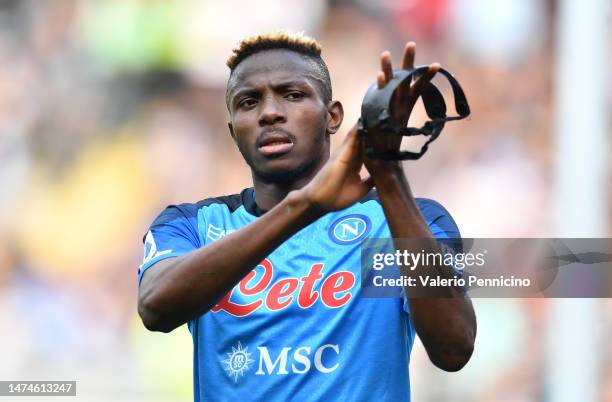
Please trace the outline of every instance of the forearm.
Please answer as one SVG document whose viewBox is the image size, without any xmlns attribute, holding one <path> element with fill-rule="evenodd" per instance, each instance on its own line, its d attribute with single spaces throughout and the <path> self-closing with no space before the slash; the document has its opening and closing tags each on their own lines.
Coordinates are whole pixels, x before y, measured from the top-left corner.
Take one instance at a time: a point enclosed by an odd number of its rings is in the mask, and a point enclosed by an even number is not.
<svg viewBox="0 0 612 402">
<path fill-rule="evenodd" d="M 322 213 L 313 209 L 299 192 L 293 192 L 276 206 L 254 222 L 211 244 L 176 259 L 171 266 L 167 266 L 152 275 L 141 284 L 139 299 L 139 311 L 146 326 L 153 330 L 169 331 L 186 322 L 208 311 L 250 271 L 276 248 L 295 233 L 318 218 Z M 148 271 L 156 270 L 155 266 Z"/>
<path fill-rule="evenodd" d="M 473 349 L 476 329 L 475 315 L 469 298 L 463 296 L 455 289 L 451 287 L 440 289 L 439 298 L 427 297 L 414 298 L 409 295 L 414 291 L 422 291 L 420 277 L 425 275 L 446 278 L 453 278 L 453 271 L 444 265 L 438 266 L 417 267 L 413 270 L 403 269 L 402 274 L 415 278 L 416 290 L 413 286 L 406 289 L 409 300 L 410 310 L 415 327 L 433 363 L 445 370 L 454 371 L 459 369 L 468 361 Z M 420 239 L 419 252 L 422 245 L 426 252 L 440 253 L 439 247 L 421 214 L 400 165 L 392 164 L 372 175 L 394 239 Z M 399 251 L 406 245 L 397 240 L 396 247 Z M 430 243 L 425 239 L 431 239 Z"/>
</svg>

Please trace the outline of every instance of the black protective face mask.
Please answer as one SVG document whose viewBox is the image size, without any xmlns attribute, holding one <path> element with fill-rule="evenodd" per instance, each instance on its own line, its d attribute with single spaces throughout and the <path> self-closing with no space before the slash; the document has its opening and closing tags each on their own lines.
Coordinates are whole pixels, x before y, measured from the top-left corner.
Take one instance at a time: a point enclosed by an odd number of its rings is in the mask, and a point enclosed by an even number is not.
<svg viewBox="0 0 612 402">
<path fill-rule="evenodd" d="M 366 93 L 362 102 L 361 117 L 359 121 L 359 133 L 366 141 L 365 153 L 368 157 L 376 159 L 394 160 L 419 159 L 427 150 L 430 143 L 437 139 L 447 121 L 464 119 L 471 113 L 464 92 L 456 79 L 446 70 L 441 68 L 438 72 L 447 78 L 451 86 L 455 100 L 455 108 L 458 116 L 446 117 L 446 106 L 443 96 L 433 83 L 428 82 L 423 91 L 421 97 L 427 114 L 430 119 L 420 128 L 399 126 L 394 124 L 391 113 L 391 103 L 394 94 L 399 85 L 406 80 L 410 80 L 426 71 L 429 66 L 419 66 L 409 70 L 393 70 L 393 77 L 382 89 L 378 89 L 377 83 L 372 84 Z M 390 133 L 400 136 L 407 136 L 424 135 L 429 137 L 419 152 L 403 151 L 398 150 L 382 152 L 377 152 L 367 141 L 367 136 L 386 135 Z"/>
</svg>

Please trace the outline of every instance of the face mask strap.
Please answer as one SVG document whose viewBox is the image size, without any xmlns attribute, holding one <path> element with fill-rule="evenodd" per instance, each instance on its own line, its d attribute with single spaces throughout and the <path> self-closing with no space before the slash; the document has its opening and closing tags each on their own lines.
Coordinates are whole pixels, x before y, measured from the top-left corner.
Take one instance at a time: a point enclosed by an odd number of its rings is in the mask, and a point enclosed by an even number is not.
<svg viewBox="0 0 612 402">
<path fill-rule="evenodd" d="M 393 78 L 383 89 L 379 90 L 376 84 L 372 85 L 366 94 L 362 106 L 362 115 L 359 121 L 359 133 L 366 139 L 369 132 L 381 131 L 387 133 L 391 133 L 401 136 L 407 136 L 424 135 L 429 137 L 419 152 L 405 151 L 396 151 L 376 152 L 371 146 L 367 145 L 365 150 L 368 157 L 376 159 L 394 160 L 419 159 L 428 149 L 429 144 L 438 138 L 446 122 L 463 119 L 471 113 L 464 93 L 458 81 L 446 70 L 441 68 L 438 72 L 446 77 L 452 88 L 457 116 L 446 116 L 446 105 L 443 96 L 433 83 L 429 82 L 424 89 L 421 98 L 427 114 L 430 119 L 421 128 L 409 127 L 399 127 L 392 123 L 391 111 L 391 101 L 396 90 L 404 80 L 412 80 L 415 75 L 419 75 L 425 72 L 429 66 L 420 66 L 410 70 L 395 70 Z"/>
</svg>

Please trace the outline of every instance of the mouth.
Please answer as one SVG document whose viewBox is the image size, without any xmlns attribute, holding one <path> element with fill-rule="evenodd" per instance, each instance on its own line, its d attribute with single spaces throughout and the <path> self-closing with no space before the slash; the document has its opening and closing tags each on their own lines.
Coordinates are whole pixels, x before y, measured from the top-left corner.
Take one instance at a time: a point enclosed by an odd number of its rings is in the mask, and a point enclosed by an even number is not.
<svg viewBox="0 0 612 402">
<path fill-rule="evenodd" d="M 260 153 L 266 156 L 275 156 L 285 154 L 291 151 L 294 145 L 288 133 L 281 131 L 272 131 L 262 134 L 261 137 L 257 142 L 257 147 Z"/>
</svg>

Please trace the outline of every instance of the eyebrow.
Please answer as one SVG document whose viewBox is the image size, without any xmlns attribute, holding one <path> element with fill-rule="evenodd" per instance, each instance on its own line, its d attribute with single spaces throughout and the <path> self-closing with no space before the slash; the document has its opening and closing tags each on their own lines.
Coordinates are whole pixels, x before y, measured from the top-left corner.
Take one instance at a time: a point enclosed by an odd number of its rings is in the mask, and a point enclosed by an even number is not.
<svg viewBox="0 0 612 402">
<path fill-rule="evenodd" d="M 291 87 L 302 87 L 306 86 L 311 87 L 311 84 L 307 81 L 309 80 L 301 79 L 299 80 L 294 80 L 282 81 L 278 83 L 272 85 L 273 89 L 276 91 L 285 89 Z M 256 88 L 251 86 L 247 86 L 235 92 L 233 95 L 230 92 L 230 97 L 232 101 L 238 97 L 242 95 L 251 94 L 258 92 Z"/>
</svg>

